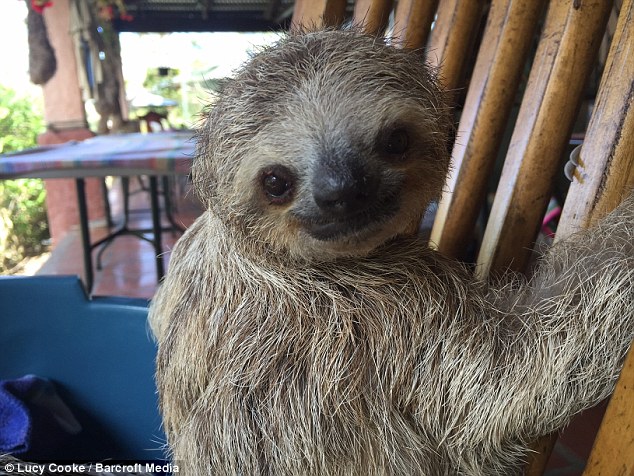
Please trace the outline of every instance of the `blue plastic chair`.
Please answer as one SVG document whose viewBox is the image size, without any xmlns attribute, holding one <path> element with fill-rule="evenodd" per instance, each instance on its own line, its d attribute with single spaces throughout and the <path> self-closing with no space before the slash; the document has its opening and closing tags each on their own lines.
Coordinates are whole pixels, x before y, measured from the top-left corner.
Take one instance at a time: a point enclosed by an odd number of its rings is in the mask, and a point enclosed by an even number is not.
<svg viewBox="0 0 634 476">
<path fill-rule="evenodd" d="M 161 430 L 154 377 L 154 363 L 156 348 L 147 326 L 147 301 L 139 299 L 104 297 L 88 299 L 78 277 L 47 276 L 43 277 L 0 277 L 0 380 L 16 379 L 30 373 L 51 380 L 60 396 L 75 415 L 83 429 L 63 454 L 55 454 L 56 459 L 109 459 L 165 460 L 163 448 L 165 438 Z"/>
</svg>

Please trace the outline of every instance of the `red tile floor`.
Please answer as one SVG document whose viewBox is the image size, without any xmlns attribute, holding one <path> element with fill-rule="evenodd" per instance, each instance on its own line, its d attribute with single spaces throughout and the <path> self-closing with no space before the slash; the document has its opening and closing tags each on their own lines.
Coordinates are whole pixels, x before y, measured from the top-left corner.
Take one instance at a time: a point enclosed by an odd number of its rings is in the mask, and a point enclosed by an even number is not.
<svg viewBox="0 0 634 476">
<path fill-rule="evenodd" d="M 153 247 L 148 243 L 133 236 L 123 236 L 116 239 L 103 255 L 103 270 L 95 272 L 94 295 L 113 295 L 152 298 L 157 285 Z M 581 474 L 604 410 L 604 405 L 600 405 L 574 420 L 558 441 L 550 461 L 546 476 L 577 476 Z M 38 274 L 81 274 L 83 269 L 80 242 L 78 232 L 71 232 L 60 242 Z M 179 193 L 175 203 L 177 209 L 175 220 L 185 226 L 191 224 L 201 211 L 190 192 Z M 148 193 L 138 192 L 132 195 L 131 206 L 131 226 L 150 227 Z M 111 192 L 112 211 L 116 222 L 122 213 L 120 188 L 115 184 Z M 164 233 L 163 237 L 166 265 L 168 265 L 169 254 L 179 234 Z M 97 239 L 107 231 L 104 227 L 91 230 L 93 240 Z"/>
<path fill-rule="evenodd" d="M 154 249 L 151 244 L 135 236 L 123 235 L 114 239 L 104 252 L 102 258 L 102 270 L 94 270 L 94 295 L 106 295 L 151 298 L 156 290 L 157 280 Z M 83 275 L 83 264 L 81 243 L 78 231 L 74 229 L 63 237 L 53 251 L 50 258 L 36 274 L 60 274 Z M 135 178 L 131 182 L 129 229 L 151 228 L 151 220 L 148 193 L 140 189 L 140 183 Z M 172 201 L 175 209 L 174 220 L 183 227 L 190 225 L 200 213 L 201 209 L 190 191 L 186 189 L 186 184 L 180 183 L 173 188 L 178 191 Z M 122 219 L 122 191 L 117 179 L 110 190 L 110 200 L 115 227 Z M 170 252 L 181 233 L 165 232 L 162 236 L 165 268 L 168 268 Z M 93 242 L 106 235 L 109 231 L 105 226 L 97 227 L 92 226 L 90 231 Z M 93 262 L 96 262 L 97 250 L 93 250 Z"/>
</svg>

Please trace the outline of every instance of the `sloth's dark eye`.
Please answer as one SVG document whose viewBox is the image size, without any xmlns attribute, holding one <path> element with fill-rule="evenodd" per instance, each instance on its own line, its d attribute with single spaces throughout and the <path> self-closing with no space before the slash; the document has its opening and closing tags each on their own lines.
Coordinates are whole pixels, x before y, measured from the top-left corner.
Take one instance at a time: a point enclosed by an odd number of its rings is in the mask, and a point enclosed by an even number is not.
<svg viewBox="0 0 634 476">
<path fill-rule="evenodd" d="M 279 204 L 286 203 L 292 198 L 293 182 L 293 175 L 291 171 L 285 167 L 281 166 L 275 166 L 265 170 L 262 175 L 262 187 L 265 193 L 272 203 Z"/>
<path fill-rule="evenodd" d="M 267 194 L 273 197 L 280 197 L 286 193 L 290 188 L 290 183 L 284 178 L 278 175 L 271 174 L 265 176 L 264 181 L 264 187 Z"/>
<path fill-rule="evenodd" d="M 404 154 L 407 150 L 409 146 L 409 139 L 407 131 L 403 128 L 397 128 L 391 132 L 388 136 L 386 141 L 384 145 L 385 152 L 391 155 L 400 155 Z"/>
</svg>

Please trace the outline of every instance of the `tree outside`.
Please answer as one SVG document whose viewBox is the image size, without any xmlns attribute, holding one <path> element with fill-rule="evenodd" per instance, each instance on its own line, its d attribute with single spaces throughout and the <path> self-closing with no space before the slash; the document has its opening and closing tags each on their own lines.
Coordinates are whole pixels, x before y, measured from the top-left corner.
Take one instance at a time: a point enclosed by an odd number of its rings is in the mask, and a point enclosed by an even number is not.
<svg viewBox="0 0 634 476">
<path fill-rule="evenodd" d="M 46 196 L 43 181 L 35 179 L 22 179 L 0 181 L 0 272 L 4 273 L 9 272 L 26 257 L 36 255 L 42 252 L 49 237 L 46 209 Z M 0 153 L 4 154 L 32 147 L 37 144 L 37 136 L 44 128 L 41 100 L 19 95 L 10 88 L 0 85 Z"/>
</svg>

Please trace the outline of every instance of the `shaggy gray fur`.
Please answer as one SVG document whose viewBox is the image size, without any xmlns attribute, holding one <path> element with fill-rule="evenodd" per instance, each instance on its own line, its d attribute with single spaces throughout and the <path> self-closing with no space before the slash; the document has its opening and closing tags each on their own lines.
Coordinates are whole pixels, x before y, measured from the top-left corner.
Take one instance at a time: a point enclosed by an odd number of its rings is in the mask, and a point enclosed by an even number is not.
<svg viewBox="0 0 634 476">
<path fill-rule="evenodd" d="M 289 36 L 256 56 L 224 91 L 199 134 L 199 151 L 194 169 L 195 184 L 208 209 L 176 244 L 167 277 L 152 304 L 150 320 L 159 342 L 157 380 L 168 443 L 184 475 L 507 475 L 518 473 L 531 440 L 564 426 L 572 415 L 610 395 L 634 331 L 634 201 L 632 197 L 600 225 L 550 249 L 530 281 L 517 276 L 495 287 L 477 280 L 467 269 L 405 236 L 441 188 L 448 161 L 449 114 L 432 75 L 415 54 L 396 50 L 355 32 L 328 31 Z M 363 158 L 381 179 L 380 191 L 397 189 L 398 210 L 361 230 L 336 223 L 341 233 L 321 241 L 310 234 L 310 227 L 325 217 L 311 202 L 310 176 L 320 157 L 316 143 Z M 262 193 L 261 172 L 278 163 L 293 171 L 292 199 L 281 204 Z M 405 124 L 410 142 L 406 152 L 396 161 L 373 143 L 392 123 Z"/>
</svg>

